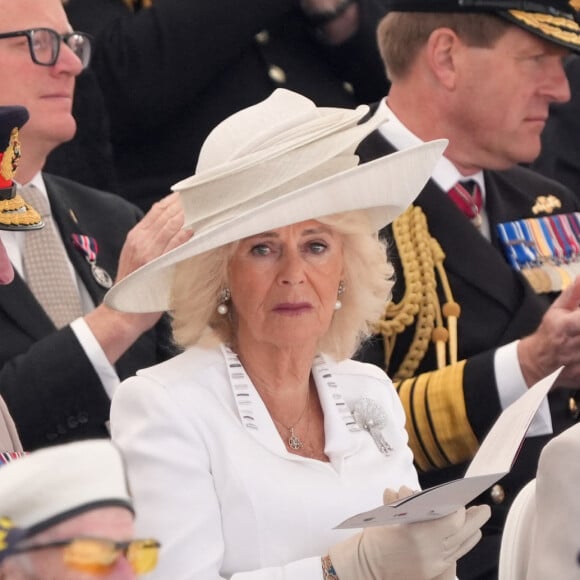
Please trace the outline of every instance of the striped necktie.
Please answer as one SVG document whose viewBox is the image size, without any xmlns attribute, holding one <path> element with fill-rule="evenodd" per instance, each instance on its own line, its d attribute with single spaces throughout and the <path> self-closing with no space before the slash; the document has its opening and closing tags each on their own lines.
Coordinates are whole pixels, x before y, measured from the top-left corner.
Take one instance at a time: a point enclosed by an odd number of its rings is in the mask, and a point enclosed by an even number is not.
<svg viewBox="0 0 580 580">
<path fill-rule="evenodd" d="M 22 196 L 31 202 L 41 215 L 46 226 L 42 229 L 26 232 L 23 253 L 23 267 L 27 285 L 57 328 L 62 328 L 83 314 L 78 289 L 70 269 L 67 253 L 57 228 L 51 216 L 50 205 L 46 196 L 32 184 L 22 188 Z"/>
<path fill-rule="evenodd" d="M 483 201 L 481 189 L 475 180 L 468 180 L 466 181 L 460 181 L 448 191 L 448 195 L 464 215 L 468 217 L 476 227 L 480 227 L 482 223 L 481 212 Z"/>
</svg>

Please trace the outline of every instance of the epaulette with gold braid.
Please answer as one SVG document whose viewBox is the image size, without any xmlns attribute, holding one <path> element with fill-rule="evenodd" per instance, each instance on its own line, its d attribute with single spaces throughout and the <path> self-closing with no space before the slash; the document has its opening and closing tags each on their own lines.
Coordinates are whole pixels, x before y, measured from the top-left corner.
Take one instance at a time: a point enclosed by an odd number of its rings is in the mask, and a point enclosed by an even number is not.
<svg viewBox="0 0 580 580">
<path fill-rule="evenodd" d="M 412 206 L 393 222 L 393 233 L 402 266 L 405 289 L 403 297 L 399 303 L 388 302 L 383 318 L 376 324 L 377 331 L 383 335 L 385 347 L 385 366 L 395 381 L 412 377 L 426 354 L 431 342 L 435 343 L 438 368 L 446 367 L 448 357 L 450 365 L 457 362 L 457 319 L 460 314 L 460 306 L 454 301 L 443 264 L 445 255 L 437 241 L 430 235 L 425 214 L 420 207 Z M 398 335 L 415 323 L 415 333 L 411 344 L 398 369 L 389 369 L 390 361 Z M 441 307 L 437 291 L 437 277 L 438 277 L 447 302 Z M 445 355 L 447 345 L 449 356 Z M 444 317 L 448 323 L 445 328 Z"/>
</svg>

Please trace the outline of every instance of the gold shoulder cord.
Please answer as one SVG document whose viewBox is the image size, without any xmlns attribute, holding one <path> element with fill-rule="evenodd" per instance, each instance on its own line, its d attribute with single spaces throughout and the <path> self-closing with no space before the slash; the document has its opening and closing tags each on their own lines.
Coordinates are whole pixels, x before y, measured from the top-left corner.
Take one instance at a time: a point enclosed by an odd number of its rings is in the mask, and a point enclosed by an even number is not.
<svg viewBox="0 0 580 580">
<path fill-rule="evenodd" d="M 386 305 L 384 317 L 376 325 L 378 331 L 383 335 L 385 347 L 385 369 L 388 367 L 398 335 L 415 322 L 415 333 L 409 349 L 399 368 L 389 374 L 397 381 L 412 377 L 428 350 L 430 341 L 435 342 L 438 369 L 446 366 L 446 344 L 448 344 L 450 365 L 457 362 L 457 319 L 460 313 L 460 307 L 453 299 L 447 276 L 443 266 L 445 256 L 438 242 L 430 235 L 425 215 L 420 207 L 412 206 L 393 223 L 393 233 L 402 265 L 405 290 L 403 297 L 399 303 L 390 302 Z M 442 309 L 437 294 L 437 274 L 440 281 L 446 301 Z M 443 323 L 443 316 L 447 321 L 447 329 Z"/>
</svg>

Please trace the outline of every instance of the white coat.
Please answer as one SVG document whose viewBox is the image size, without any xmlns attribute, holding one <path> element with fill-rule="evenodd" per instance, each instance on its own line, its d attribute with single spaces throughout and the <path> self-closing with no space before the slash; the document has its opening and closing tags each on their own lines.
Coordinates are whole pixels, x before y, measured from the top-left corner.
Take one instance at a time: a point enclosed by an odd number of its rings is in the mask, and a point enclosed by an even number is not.
<svg viewBox="0 0 580 580">
<path fill-rule="evenodd" d="M 142 537 L 154 536 L 162 542 L 159 567 L 149 577 L 162 580 L 215 580 L 222 577 L 240 580 L 321 580 L 322 574 L 320 558 L 330 546 L 353 533 L 332 528 L 349 516 L 381 505 L 384 488 L 419 487 L 404 427 L 405 416 L 399 399 L 388 377 L 376 366 L 348 360 L 338 363 L 324 356 L 317 357 L 312 371 L 324 415 L 325 450 L 329 463 L 289 454 L 267 410 L 254 386 L 236 373 L 240 363 L 225 350 L 193 348 L 173 359 L 145 370 L 122 383 L 113 399 L 111 419 L 112 435 L 126 457 L 130 488 L 135 499 L 137 534 Z M 387 420 L 381 434 L 393 450 L 387 455 L 381 453 L 371 435 L 357 426 L 349 409 L 364 396 L 374 400 L 383 410 Z M 233 382 L 229 378 L 228 366 L 232 369 Z"/>
</svg>

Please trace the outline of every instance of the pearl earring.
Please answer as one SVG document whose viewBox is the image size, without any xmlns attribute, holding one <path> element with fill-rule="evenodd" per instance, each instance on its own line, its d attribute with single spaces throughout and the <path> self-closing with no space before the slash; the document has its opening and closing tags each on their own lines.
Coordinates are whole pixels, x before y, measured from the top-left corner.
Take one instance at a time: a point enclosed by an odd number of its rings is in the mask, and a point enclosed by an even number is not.
<svg viewBox="0 0 580 580">
<path fill-rule="evenodd" d="M 231 298 L 231 293 L 229 288 L 225 288 L 221 290 L 219 297 L 219 303 L 216 310 L 220 315 L 224 316 L 229 312 L 229 308 L 227 304 Z"/>
<path fill-rule="evenodd" d="M 334 310 L 337 311 L 341 309 L 342 307 L 342 302 L 339 298 L 344 294 L 345 288 L 345 286 L 344 281 L 340 280 L 337 292 L 337 299 L 334 306 Z"/>
</svg>

